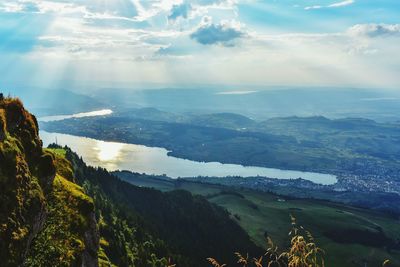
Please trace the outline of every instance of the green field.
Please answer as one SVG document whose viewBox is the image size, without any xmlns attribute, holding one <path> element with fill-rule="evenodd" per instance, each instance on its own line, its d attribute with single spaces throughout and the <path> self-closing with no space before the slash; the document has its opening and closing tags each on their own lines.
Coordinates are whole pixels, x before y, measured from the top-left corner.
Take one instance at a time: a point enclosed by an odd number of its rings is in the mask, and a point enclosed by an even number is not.
<svg viewBox="0 0 400 267">
<path fill-rule="evenodd" d="M 353 266 L 380 266 L 385 259 L 390 259 L 393 266 L 400 266 L 400 250 L 387 252 L 386 245 L 379 244 L 379 239 L 388 237 L 397 243 L 400 238 L 400 225 L 398 220 L 381 213 L 328 202 L 313 200 L 286 199 L 272 194 L 243 189 L 235 189 L 218 185 L 203 184 L 186 181 L 177 182 L 135 175 L 123 174 L 123 179 L 140 186 L 155 188 L 164 191 L 179 189 L 187 190 L 195 194 L 206 196 L 208 200 L 225 208 L 230 212 L 233 219 L 246 230 L 255 243 L 261 246 L 265 246 L 265 234 L 268 234 L 279 247 L 284 248 L 288 247 L 290 226 L 289 214 L 293 214 L 297 219 L 298 223 L 311 231 L 320 247 L 326 251 L 325 259 L 328 266 L 338 266 L 342 267 Z M 345 239 L 350 236 L 351 241 L 335 241 L 331 239 Z"/>
</svg>

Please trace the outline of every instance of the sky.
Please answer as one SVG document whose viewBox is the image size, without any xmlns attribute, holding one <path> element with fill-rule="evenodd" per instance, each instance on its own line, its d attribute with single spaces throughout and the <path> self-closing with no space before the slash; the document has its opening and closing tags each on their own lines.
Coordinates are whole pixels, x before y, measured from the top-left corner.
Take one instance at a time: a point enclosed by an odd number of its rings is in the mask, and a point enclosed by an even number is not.
<svg viewBox="0 0 400 267">
<path fill-rule="evenodd" d="M 400 89 L 400 0 L 394 0 L 169 0 L 51 0 L 0 0 L 0 86 L 7 84 L 24 84 L 52 88 L 66 87 L 143 86 L 178 86 L 225 85 L 243 87 L 247 85 L 268 86 L 328 86 Z"/>
</svg>

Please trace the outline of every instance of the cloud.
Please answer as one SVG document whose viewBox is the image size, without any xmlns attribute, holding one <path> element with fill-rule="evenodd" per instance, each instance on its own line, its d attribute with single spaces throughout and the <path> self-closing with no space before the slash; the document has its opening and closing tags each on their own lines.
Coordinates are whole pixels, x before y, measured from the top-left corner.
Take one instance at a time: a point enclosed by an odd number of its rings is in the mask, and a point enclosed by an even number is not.
<svg viewBox="0 0 400 267">
<path fill-rule="evenodd" d="M 226 0 L 199 0 L 196 2 L 200 5 L 207 5 L 220 4 L 226 2 L 230 2 Z"/>
<path fill-rule="evenodd" d="M 11 13 L 39 13 L 40 11 L 40 9 L 36 2 L 30 1 L 25 1 L 23 2 L 18 2 L 12 3 L 14 2 L 0 4 L 0 11 Z"/>
<path fill-rule="evenodd" d="M 163 46 L 158 49 L 155 53 L 155 55 L 160 56 L 173 56 L 178 57 L 185 56 L 189 56 L 190 52 L 190 48 L 177 44 L 171 45 L 173 44 L 168 44 L 167 46 Z"/>
<path fill-rule="evenodd" d="M 37 4 L 33 2 L 26 2 L 23 7 L 22 12 L 29 12 L 36 13 L 40 11 L 40 10 Z"/>
<path fill-rule="evenodd" d="M 356 1 L 352 0 L 344 0 L 346 1 L 337 2 L 327 6 L 327 7 L 332 8 L 337 7 L 341 7 L 353 4 Z"/>
<path fill-rule="evenodd" d="M 241 28 L 241 24 L 236 22 L 232 22 L 222 21 L 221 23 L 217 24 L 212 23 L 211 18 L 207 16 L 204 16 L 201 24 L 190 36 L 190 38 L 196 41 L 201 44 L 206 45 L 212 45 L 219 44 L 225 46 L 234 46 L 235 40 L 245 36 L 246 34 Z"/>
<path fill-rule="evenodd" d="M 88 16 L 105 15 L 116 17 L 132 18 L 138 15 L 135 5 L 129 0 L 121 0 L 116 3 L 112 3 L 105 5 L 99 1 L 75 0 L 68 1 L 62 0 L 17 0 L 6 3 L 0 3 L 0 11 L 12 13 L 53 13 L 59 15 L 83 14 Z"/>
<path fill-rule="evenodd" d="M 346 1 L 336 2 L 334 3 L 329 5 L 321 6 L 323 5 L 318 5 L 308 6 L 303 9 L 307 10 L 317 9 L 330 8 L 335 8 L 347 6 L 352 4 L 356 2 L 353 0 L 344 0 Z"/>
<path fill-rule="evenodd" d="M 189 13 L 191 9 L 191 5 L 185 2 L 179 5 L 175 5 L 172 7 L 170 15 L 168 17 L 169 20 L 175 20 L 179 18 L 179 17 L 186 18 L 187 18 Z"/>
<path fill-rule="evenodd" d="M 315 5 L 313 6 L 308 6 L 303 9 L 307 10 L 316 9 L 320 9 L 324 7 L 320 5 Z"/>
<path fill-rule="evenodd" d="M 400 62 L 396 56 L 400 43 L 399 24 L 357 24 L 366 20 L 363 4 L 351 6 L 354 1 L 333 0 L 307 1 L 316 5 L 307 8 L 324 11 L 347 10 L 345 6 L 354 7 L 351 17 L 340 13 L 326 21 L 326 16 L 307 16 L 293 24 L 286 12 L 304 12 L 304 3 L 300 8 L 278 11 L 274 22 L 268 18 L 271 10 L 265 7 L 277 7 L 276 12 L 283 6 L 287 7 L 287 1 L 267 1 L 245 0 L 82 0 L 0 0 L 0 67 L 17 73 L 16 80 L 21 76 L 20 69 L 26 69 L 25 74 L 37 75 L 30 70 L 42 65 L 43 69 L 37 79 L 45 81 L 57 70 L 64 75 L 85 79 L 92 77 L 125 81 L 143 81 L 201 83 L 312 84 L 337 85 L 398 86 L 400 81 L 398 73 Z M 396 20 L 389 7 L 385 9 L 381 12 L 369 13 L 368 20 L 375 23 Z M 284 14 L 285 22 L 278 20 Z M 293 13 L 293 19 L 301 14 Z M 238 22 L 246 20 L 246 26 Z M 9 62 L 16 62 L 12 68 Z M 6 11 L 14 14 L 1 14 Z M 108 68 L 112 61 L 113 68 Z M 266 6 L 261 2 L 269 2 Z"/>
<path fill-rule="evenodd" d="M 400 24 L 357 24 L 349 28 L 347 32 L 352 36 L 376 37 L 391 36 L 399 36 L 400 38 Z"/>
</svg>

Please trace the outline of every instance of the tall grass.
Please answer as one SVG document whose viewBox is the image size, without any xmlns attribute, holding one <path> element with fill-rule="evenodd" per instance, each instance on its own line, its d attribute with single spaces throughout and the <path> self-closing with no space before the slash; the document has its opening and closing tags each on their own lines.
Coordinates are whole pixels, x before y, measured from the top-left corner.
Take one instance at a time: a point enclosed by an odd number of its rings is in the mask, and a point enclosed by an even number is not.
<svg viewBox="0 0 400 267">
<path fill-rule="evenodd" d="M 255 258 L 249 259 L 249 255 L 244 256 L 238 252 L 234 253 L 238 259 L 237 262 L 238 266 L 247 267 L 251 266 L 262 267 L 325 267 L 324 258 L 324 251 L 316 245 L 315 240 L 310 232 L 306 230 L 301 226 L 298 225 L 294 216 L 290 216 L 292 228 L 288 235 L 291 237 L 290 247 L 285 251 L 279 251 L 278 247 L 273 242 L 271 238 L 267 237 L 267 249 L 263 256 Z M 208 258 L 207 260 L 215 267 L 222 267 L 227 265 L 221 264 L 214 258 Z"/>
<path fill-rule="evenodd" d="M 295 218 L 291 214 L 290 217 L 292 228 L 289 234 L 291 238 L 290 246 L 287 250 L 279 251 L 278 247 L 274 244 L 271 238 L 267 237 L 267 249 L 263 256 L 256 258 L 249 259 L 249 255 L 247 253 L 245 256 L 238 252 L 235 253 L 238 260 L 237 261 L 238 266 L 245 267 L 255 266 L 256 267 L 324 267 L 325 265 L 324 259 L 325 251 L 318 247 L 312 234 L 303 227 L 298 225 Z M 220 264 L 215 258 L 207 258 L 207 259 L 213 267 L 223 267 L 228 266 L 225 264 Z M 381 266 L 384 267 L 390 266 L 390 260 L 385 260 Z"/>
</svg>

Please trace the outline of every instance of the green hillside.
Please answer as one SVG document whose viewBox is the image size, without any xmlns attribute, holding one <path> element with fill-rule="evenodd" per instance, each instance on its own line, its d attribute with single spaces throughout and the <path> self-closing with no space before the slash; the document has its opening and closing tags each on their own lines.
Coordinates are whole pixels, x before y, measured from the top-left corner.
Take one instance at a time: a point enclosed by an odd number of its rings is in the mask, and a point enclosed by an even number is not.
<svg viewBox="0 0 400 267">
<path fill-rule="evenodd" d="M 218 257 L 228 263 L 234 263 L 235 259 L 231 259 L 232 252 L 237 251 L 248 252 L 252 255 L 259 255 L 263 251 L 252 243 L 246 233 L 237 223 L 233 221 L 225 210 L 209 202 L 203 196 L 193 196 L 187 191 L 181 190 L 165 193 L 153 189 L 137 187 L 125 182 L 110 174 L 106 170 L 89 167 L 75 154 L 67 148 L 66 157 L 72 162 L 78 181 L 95 200 L 96 210 L 104 222 L 104 229 L 100 226 L 100 233 L 110 245 L 103 248 L 112 262 L 120 266 L 146 266 L 141 257 L 133 258 L 133 262 L 120 260 L 133 252 L 125 249 L 128 245 L 121 245 L 119 237 L 111 232 L 115 230 L 111 226 L 114 221 L 120 218 L 126 218 L 125 225 L 133 235 L 126 235 L 123 239 L 134 239 L 130 246 L 139 247 L 138 252 L 150 253 L 145 245 L 150 243 L 161 246 L 154 249 L 154 253 L 161 252 L 157 255 L 169 258 L 179 266 L 205 266 L 207 257 L 211 255 Z M 148 239 L 140 238 L 147 235 Z"/>
<path fill-rule="evenodd" d="M 245 229 L 256 244 L 265 247 L 265 236 L 270 237 L 281 248 L 286 248 L 291 241 L 287 234 L 290 227 L 289 214 L 295 215 L 300 225 L 304 226 L 313 233 L 318 245 L 326 251 L 325 260 L 327 266 L 340 266 L 345 267 L 364 266 L 364 262 L 369 266 L 381 266 L 384 259 L 390 259 L 394 266 L 400 266 L 400 226 L 398 218 L 382 213 L 324 201 L 283 197 L 269 193 L 240 188 L 236 188 L 212 184 L 204 184 L 183 180 L 171 180 L 156 178 L 125 172 L 115 172 L 119 177 L 135 185 L 154 188 L 165 191 L 178 190 L 187 190 L 195 194 L 205 196 L 209 201 L 227 209 L 233 218 Z"/>
</svg>

